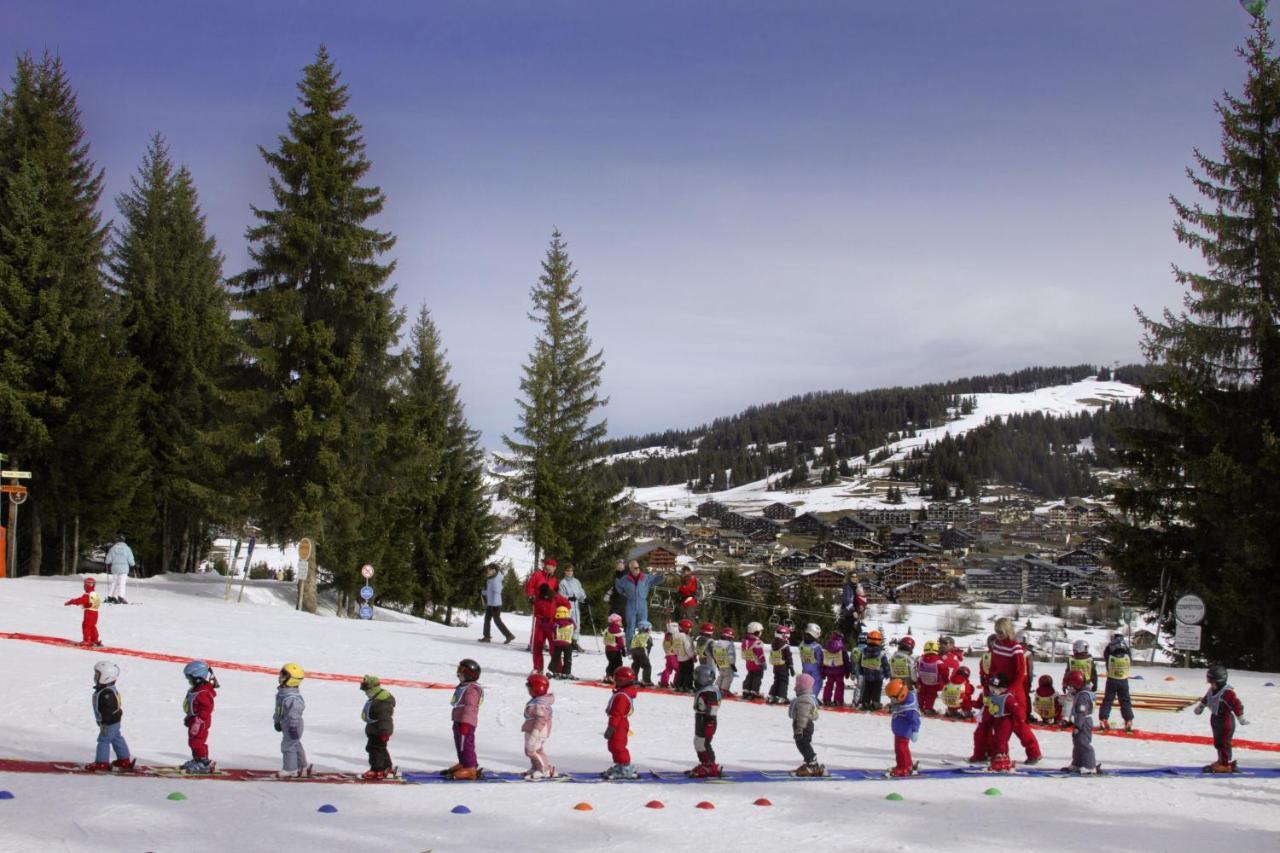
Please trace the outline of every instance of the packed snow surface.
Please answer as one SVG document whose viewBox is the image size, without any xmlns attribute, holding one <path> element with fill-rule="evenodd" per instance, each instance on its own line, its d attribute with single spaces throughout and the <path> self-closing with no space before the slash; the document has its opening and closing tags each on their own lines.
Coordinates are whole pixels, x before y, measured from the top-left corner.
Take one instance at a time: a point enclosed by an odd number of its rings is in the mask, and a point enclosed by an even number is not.
<svg viewBox="0 0 1280 853">
<path fill-rule="evenodd" d="M 1280 781 L 1265 779 L 1043 779 L 978 776 L 956 780 L 833 781 L 695 785 L 534 783 L 365 786 L 0 773 L 0 787 L 15 797 L 0 800 L 0 851 L 313 851 L 371 849 L 394 851 L 741 851 L 758 849 L 988 851 L 1276 850 L 1280 833 Z M 486 692 L 477 734 L 481 765 L 496 770 L 525 769 L 520 728 L 530 658 L 522 649 L 529 621 L 511 616 L 516 644 L 479 644 L 480 623 L 450 628 L 380 611 L 370 623 L 292 611 L 288 584 L 250 583 L 243 603 L 225 602 L 221 577 L 191 576 L 135 581 L 128 606 L 103 605 L 100 630 L 106 645 L 277 667 L 292 660 L 311 670 L 453 683 L 458 659 L 478 659 Z M 32 760 L 91 761 L 97 731 L 90 708 L 93 663 L 106 656 L 120 665 L 125 737 L 143 763 L 172 764 L 187 759 L 181 704 L 187 688 L 178 664 L 0 639 L 0 757 Z M 279 768 L 279 735 L 272 730 L 275 677 L 224 669 L 210 736 L 211 757 L 224 767 Z M 360 711 L 365 699 L 353 683 L 308 679 L 301 688 L 307 702 L 304 744 L 317 770 L 361 771 L 366 768 Z M 715 743 L 720 760 L 730 769 L 792 769 L 800 762 L 783 709 L 727 702 Z M 448 690 L 393 688 L 397 701 L 391 756 L 404 770 L 434 770 L 454 763 Z M 602 737 L 607 690 L 554 681 L 556 718 L 547 752 L 563 771 L 600 771 L 610 764 Z M 641 693 L 631 723 L 633 761 L 643 770 L 684 770 L 694 765 L 692 704 L 688 697 Z M 80 610 L 61 605 L 81 590 L 78 578 L 0 580 L 0 631 L 79 638 Z M 888 717 L 822 713 L 814 742 L 829 767 L 888 768 L 893 760 Z M 1214 758 L 1210 747 L 1097 736 L 1098 760 L 1115 768 L 1205 764 Z M 1280 695 L 1275 674 L 1232 672 L 1252 725 L 1237 736 L 1260 741 L 1280 741 Z M 972 727 L 927 719 L 913 753 L 926 769 L 968 757 Z M 1138 665 L 1139 690 L 1190 695 L 1203 691 L 1202 672 Z M 1140 730 L 1209 734 L 1207 716 L 1138 711 Z M 1038 732 L 1049 767 L 1065 765 L 1071 745 L 1068 734 Z M 1280 753 L 1237 749 L 1244 766 L 1277 767 Z M 589 653 L 574 661 L 577 674 L 599 677 L 604 657 Z M 927 610 L 910 622 L 918 640 L 932 633 Z M 1040 664 L 1041 670 L 1060 675 L 1061 665 Z M 470 807 L 467 816 L 449 813 L 456 804 Z"/>
</svg>

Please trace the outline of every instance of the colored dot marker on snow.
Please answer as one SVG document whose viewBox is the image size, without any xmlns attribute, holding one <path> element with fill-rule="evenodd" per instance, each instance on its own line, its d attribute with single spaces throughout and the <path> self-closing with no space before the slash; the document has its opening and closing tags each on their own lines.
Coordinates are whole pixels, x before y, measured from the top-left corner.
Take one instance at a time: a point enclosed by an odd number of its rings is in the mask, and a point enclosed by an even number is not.
<svg viewBox="0 0 1280 853">
<path fill-rule="evenodd" d="M 889 801 L 901 801 L 904 799 L 901 794 L 894 792 L 887 795 L 885 799 Z"/>
<path fill-rule="evenodd" d="M 660 809 L 664 808 L 664 804 L 660 801 L 652 800 L 646 803 L 646 808 L 655 809 Z"/>
<path fill-rule="evenodd" d="M 695 808 L 707 810 L 711 810 L 715 808 L 714 804 L 708 801 L 702 801 L 697 804 Z"/>
<path fill-rule="evenodd" d="M 167 799 L 174 801 L 182 801 L 188 799 L 185 795 L 180 792 L 174 792 L 168 795 Z"/>
<path fill-rule="evenodd" d="M 1266 682 L 1263 687 L 1275 687 L 1275 684 L 1272 682 Z"/>
<path fill-rule="evenodd" d="M 590 811 L 594 809 L 589 803 L 585 802 L 580 802 L 574 806 L 574 810 L 581 811 Z"/>
<path fill-rule="evenodd" d="M 4 790 L 0 790 L 0 800 L 9 800 L 14 799 L 14 795 L 10 791 Z"/>
<path fill-rule="evenodd" d="M 318 812 L 328 814 L 336 813 L 338 811 L 335 805 L 329 804 L 324 804 L 318 808 Z"/>
<path fill-rule="evenodd" d="M 757 806 L 773 806 L 770 800 L 762 797 L 755 800 L 753 804 Z"/>
<path fill-rule="evenodd" d="M 1171 682 L 1176 680 L 1177 679 L 1173 676 L 1166 676 L 1164 680 L 1167 682 Z"/>
<path fill-rule="evenodd" d="M 464 805 L 456 805 L 451 811 L 451 813 L 456 814 L 470 814 L 471 810 Z"/>
<path fill-rule="evenodd" d="M 998 788 L 993 787 L 986 789 L 983 793 L 987 796 L 1000 796 L 1001 792 Z"/>
</svg>

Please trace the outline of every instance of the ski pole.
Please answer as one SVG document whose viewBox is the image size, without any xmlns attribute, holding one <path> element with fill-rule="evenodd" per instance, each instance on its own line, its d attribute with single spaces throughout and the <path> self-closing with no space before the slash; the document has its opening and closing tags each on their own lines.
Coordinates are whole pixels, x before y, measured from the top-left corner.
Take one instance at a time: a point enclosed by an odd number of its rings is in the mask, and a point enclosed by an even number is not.
<svg viewBox="0 0 1280 853">
<path fill-rule="evenodd" d="M 601 636 L 597 631 L 589 601 L 589 599 L 582 602 L 586 605 L 589 620 L 591 624 L 592 633 L 597 645 L 599 652 L 604 653 L 601 644 Z"/>
</svg>

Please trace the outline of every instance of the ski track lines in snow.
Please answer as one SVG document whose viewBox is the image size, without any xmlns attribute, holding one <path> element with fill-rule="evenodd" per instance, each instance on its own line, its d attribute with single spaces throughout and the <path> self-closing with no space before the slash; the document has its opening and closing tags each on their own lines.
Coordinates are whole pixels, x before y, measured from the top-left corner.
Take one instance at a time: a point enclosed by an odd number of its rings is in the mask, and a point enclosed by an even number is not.
<svg viewBox="0 0 1280 853">
<path fill-rule="evenodd" d="M 115 647 L 86 648 L 78 643 L 62 638 L 16 633 L 0 632 L 0 639 L 16 640 L 102 654 L 115 654 L 151 660 L 184 664 L 193 658 Z M 1094 734 L 1129 739 L 1212 746 L 1213 740 L 1207 736 L 1145 731 L 1127 733 L 1117 729 L 1108 730 L 1096 729 Z M 231 670 L 276 676 L 279 672 L 278 668 L 267 666 L 201 658 L 216 669 Z M 439 690 L 452 690 L 456 685 L 406 679 L 386 678 L 379 680 L 386 686 Z M 1239 739 L 1232 741 L 1235 749 L 1280 752 L 1280 743 Z M 362 676 L 308 671 L 307 678 L 312 679 L 356 683 L 361 681 Z M 573 686 L 612 689 L 608 684 L 586 680 L 570 682 Z M 849 707 L 824 707 L 823 712 L 854 714 L 863 713 Z M 678 695 L 667 691 L 640 687 L 639 692 L 668 696 Z M 937 716 L 930 721 L 958 723 L 971 723 L 971 721 Z M 1054 727 L 1034 726 L 1038 730 L 1049 733 L 1064 733 Z M 746 702 L 746 704 L 770 707 L 761 702 Z M 725 697 L 729 701 L 744 701 L 733 697 Z"/>
</svg>

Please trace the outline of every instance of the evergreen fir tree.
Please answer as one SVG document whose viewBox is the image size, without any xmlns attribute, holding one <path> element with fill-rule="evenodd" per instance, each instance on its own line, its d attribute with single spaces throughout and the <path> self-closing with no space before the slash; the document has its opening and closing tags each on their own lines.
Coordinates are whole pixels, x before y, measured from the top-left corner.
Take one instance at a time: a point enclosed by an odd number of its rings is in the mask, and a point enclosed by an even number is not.
<svg viewBox="0 0 1280 853">
<path fill-rule="evenodd" d="M 274 150 L 259 149 L 273 173 L 269 181 L 275 205 L 273 209 L 252 208 L 258 223 L 247 231 L 252 266 L 237 278 L 245 317 L 242 336 L 248 349 L 247 376 L 255 434 L 243 446 L 257 473 L 258 516 L 268 537 L 279 541 L 311 535 L 342 596 L 350 595 L 362 583 L 356 571 L 362 563 L 380 563 L 391 519 L 386 507 L 396 474 L 381 462 L 388 438 L 390 383 L 400 366 L 392 352 L 403 317 L 393 306 L 394 288 L 386 285 L 395 265 L 378 262 L 394 245 L 394 237 L 364 224 L 382 210 L 385 198 L 380 188 L 360 183 L 370 169 L 358 121 L 347 109 L 350 96 L 324 46 L 300 81 L 298 106 L 289 112 L 287 130 Z M 303 605 L 314 613 L 314 571 Z"/>
<path fill-rule="evenodd" d="M 478 445 L 478 433 L 468 426 L 456 385 L 448 380 L 449 366 L 441 345 L 438 330 L 427 309 L 423 306 L 412 331 L 408 370 L 397 406 L 397 432 L 393 442 L 400 454 L 395 538 L 407 544 L 406 562 L 416 583 L 412 600 L 415 612 L 422 614 L 429 602 L 445 608 L 445 620 L 451 619 L 451 607 L 474 603 L 483 583 L 483 566 L 494 545 L 494 526 L 482 480 L 483 455 Z"/>
<path fill-rule="evenodd" d="M 626 544 L 615 532 L 624 502 L 611 491 L 598 469 L 607 427 L 605 420 L 594 420 L 607 401 L 599 396 L 604 353 L 592 350 L 581 291 L 561 233 L 555 230 L 537 283 L 531 290 L 533 307 L 529 317 L 540 326 L 536 341 L 522 372 L 519 422 L 514 436 L 503 436 L 511 457 L 506 461 L 514 467 L 512 496 L 517 516 L 533 542 L 537 561 L 547 556 L 574 563 L 581 579 L 591 590 L 603 590 L 611 578 L 611 564 L 622 555 Z"/>
<path fill-rule="evenodd" d="M 192 177 L 185 167 L 175 168 L 163 139 L 157 134 L 152 138 L 130 191 L 116 199 L 123 223 L 115 232 L 111 271 L 121 302 L 126 345 L 137 366 L 133 380 L 146 459 L 131 526 L 136 532 L 133 547 L 139 559 L 164 571 L 189 569 L 203 549 L 207 523 L 228 516 L 224 449 L 216 442 L 223 426 L 233 415 L 223 396 L 238 354 L 232 335 L 229 298 L 221 279 L 221 256 L 206 228 Z"/>
<path fill-rule="evenodd" d="M 31 495 L 23 509 L 26 531 L 14 573 L 23 567 L 35 574 L 45 569 L 45 539 L 60 546 L 63 572 L 76 565 L 80 541 L 102 541 L 122 523 L 133 494 L 139 451 L 134 402 L 126 388 L 132 364 L 122 351 L 118 309 L 109 298 L 102 279 L 106 231 L 97 210 L 103 177 L 90 158 L 75 96 L 59 59 L 46 54 L 38 61 L 28 55 L 19 58 L 10 89 L 0 99 L 0 429 L 11 464 L 32 470 Z"/>
<path fill-rule="evenodd" d="M 1204 272 L 1175 268 L 1175 279 L 1186 288 L 1182 311 L 1154 318 L 1143 315 L 1146 355 L 1160 369 L 1144 387 L 1160 419 L 1157 426 L 1127 430 L 1132 481 L 1117 492 L 1117 501 L 1132 521 L 1114 528 L 1115 565 L 1127 583 L 1155 610 L 1165 589 L 1172 600 L 1186 592 L 1198 593 L 1207 603 L 1203 652 L 1211 660 L 1256 669 L 1280 668 L 1280 574 L 1274 570 L 1280 558 L 1280 368 L 1280 326 L 1276 306 L 1280 289 L 1280 68 L 1266 18 L 1258 12 L 1242 55 L 1248 71 L 1242 96 L 1227 94 L 1216 104 L 1222 127 L 1221 159 L 1195 151 L 1198 170 L 1187 173 L 1203 202 L 1173 201 L 1178 239 L 1202 255 Z M 1163 614 L 1166 631 L 1172 628 L 1173 617 Z"/>
</svg>

